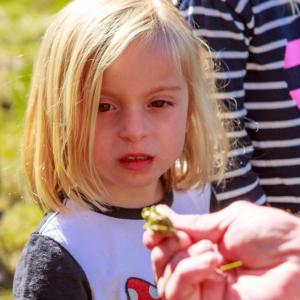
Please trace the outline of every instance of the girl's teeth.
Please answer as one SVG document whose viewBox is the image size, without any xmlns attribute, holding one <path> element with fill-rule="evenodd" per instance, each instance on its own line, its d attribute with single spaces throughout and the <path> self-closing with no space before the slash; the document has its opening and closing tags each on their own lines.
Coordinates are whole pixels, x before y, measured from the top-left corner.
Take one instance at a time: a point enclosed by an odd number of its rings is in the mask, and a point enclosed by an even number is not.
<svg viewBox="0 0 300 300">
<path fill-rule="evenodd" d="M 149 158 L 146 156 L 129 156 L 124 159 L 128 161 L 141 160 L 145 160 Z"/>
</svg>

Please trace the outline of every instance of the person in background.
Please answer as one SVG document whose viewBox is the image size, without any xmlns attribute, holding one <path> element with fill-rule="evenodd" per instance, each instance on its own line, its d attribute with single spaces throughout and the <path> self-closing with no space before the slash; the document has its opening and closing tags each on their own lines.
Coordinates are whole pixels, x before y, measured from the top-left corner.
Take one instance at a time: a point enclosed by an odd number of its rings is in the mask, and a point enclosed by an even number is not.
<svg viewBox="0 0 300 300">
<path fill-rule="evenodd" d="M 292 25 L 294 20 L 299 18 L 299 0 L 228 0 L 224 1 L 220 0 L 182 0 L 177 2 L 177 6 L 194 29 L 196 35 L 206 40 L 209 45 L 214 51 L 219 70 L 217 77 L 219 90 L 218 97 L 220 101 L 226 104 L 229 110 L 223 117 L 225 120 L 233 120 L 235 127 L 227 133 L 229 138 L 237 141 L 230 144 L 234 145 L 228 155 L 231 161 L 226 177 L 226 184 L 215 186 L 216 200 L 212 206 L 212 210 L 219 209 L 237 200 L 243 199 L 262 204 L 266 201 L 269 205 L 286 209 L 294 213 L 299 213 L 300 209 L 300 111 L 290 93 L 284 69 L 284 58 L 288 35 L 293 31 L 294 36 L 300 36 L 300 26 Z M 292 75 L 294 83 L 298 79 L 297 87 L 299 87 L 299 76 Z M 295 97 L 299 97 L 299 89 L 293 92 Z"/>
<path fill-rule="evenodd" d="M 157 210 L 170 219 L 178 232 L 171 234 L 158 234 L 148 230 L 144 234 L 144 243 L 151 251 L 151 256 L 159 293 L 163 299 L 168 300 L 278 300 L 286 299 L 298 300 L 300 293 L 300 219 L 279 209 L 259 206 L 243 201 L 237 201 L 227 207 L 215 213 L 199 216 L 178 215 L 166 206 L 158 205 Z M 241 266 L 231 270 L 221 271 L 221 266 L 231 262 L 241 262 Z"/>
</svg>

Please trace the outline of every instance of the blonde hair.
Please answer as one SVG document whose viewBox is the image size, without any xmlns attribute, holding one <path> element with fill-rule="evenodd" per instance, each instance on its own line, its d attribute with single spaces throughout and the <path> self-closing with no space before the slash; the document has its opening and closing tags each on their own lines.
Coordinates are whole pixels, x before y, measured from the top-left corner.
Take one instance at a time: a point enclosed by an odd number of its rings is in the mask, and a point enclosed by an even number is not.
<svg viewBox="0 0 300 300">
<path fill-rule="evenodd" d="M 92 153 L 98 104 L 103 73 L 108 66 L 137 38 L 150 43 L 158 39 L 186 79 L 189 91 L 189 106 L 186 142 L 181 156 L 163 177 L 166 189 L 171 188 L 185 190 L 193 186 L 201 186 L 215 179 L 220 179 L 224 173 L 227 157 L 227 138 L 220 119 L 220 110 L 217 104 L 212 61 L 204 43 L 193 35 L 192 31 L 178 11 L 169 0 L 75 0 L 64 8 L 56 17 L 44 36 L 34 71 L 25 124 L 23 155 L 23 166 L 30 190 L 43 208 L 61 212 L 65 209 L 60 197 L 66 196 L 83 205 L 90 203 L 103 210 L 107 192 L 94 166 Z"/>
</svg>

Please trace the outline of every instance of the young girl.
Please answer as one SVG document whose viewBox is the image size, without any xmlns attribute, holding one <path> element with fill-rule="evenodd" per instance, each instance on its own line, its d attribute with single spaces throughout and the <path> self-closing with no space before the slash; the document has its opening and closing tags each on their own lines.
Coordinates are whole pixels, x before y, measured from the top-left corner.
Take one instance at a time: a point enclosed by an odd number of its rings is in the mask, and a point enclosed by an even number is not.
<svg viewBox="0 0 300 300">
<path fill-rule="evenodd" d="M 48 213 L 37 230 L 31 236 L 21 256 L 14 279 L 14 299 L 157 299 L 149 253 L 142 244 L 143 222 L 141 212 L 143 207 L 159 203 L 166 203 L 179 213 L 205 213 L 209 211 L 210 191 L 208 183 L 223 174 L 226 160 L 227 142 L 219 116 L 219 109 L 214 97 L 215 93 L 211 61 L 203 43 L 195 37 L 175 7 L 167 0 L 75 0 L 60 12 L 45 34 L 34 73 L 25 126 L 24 143 L 24 167 L 30 190 L 38 202 Z"/>
</svg>

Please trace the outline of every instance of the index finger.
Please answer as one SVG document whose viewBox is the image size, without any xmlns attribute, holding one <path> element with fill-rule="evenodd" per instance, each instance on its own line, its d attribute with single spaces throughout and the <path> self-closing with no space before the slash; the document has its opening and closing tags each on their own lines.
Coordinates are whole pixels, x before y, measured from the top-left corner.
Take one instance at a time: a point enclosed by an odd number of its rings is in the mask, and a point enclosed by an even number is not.
<svg viewBox="0 0 300 300">
<path fill-rule="evenodd" d="M 217 212 L 208 214 L 200 215 L 181 215 L 177 214 L 171 209 L 165 205 L 158 205 L 157 210 L 162 214 L 168 217 L 176 228 L 185 232 L 189 234 L 192 240 L 196 242 L 203 239 L 208 239 L 215 243 L 217 243 L 223 239 L 223 237 L 231 223 L 236 219 L 238 215 L 240 210 L 245 210 L 250 204 L 245 201 L 239 201 L 230 206 Z"/>
</svg>

